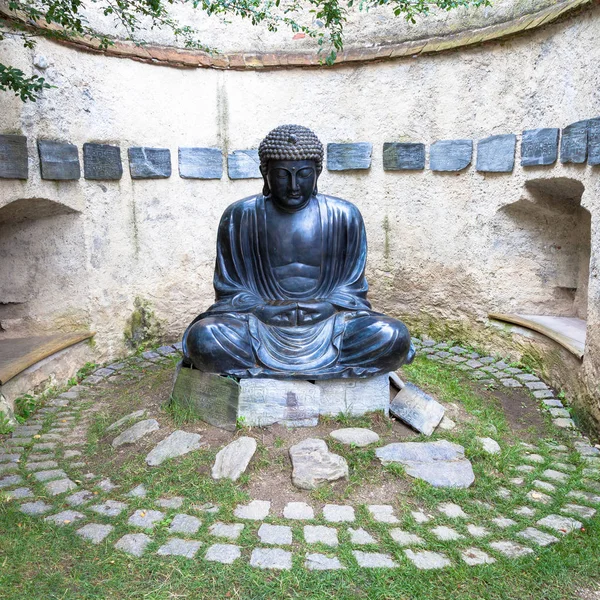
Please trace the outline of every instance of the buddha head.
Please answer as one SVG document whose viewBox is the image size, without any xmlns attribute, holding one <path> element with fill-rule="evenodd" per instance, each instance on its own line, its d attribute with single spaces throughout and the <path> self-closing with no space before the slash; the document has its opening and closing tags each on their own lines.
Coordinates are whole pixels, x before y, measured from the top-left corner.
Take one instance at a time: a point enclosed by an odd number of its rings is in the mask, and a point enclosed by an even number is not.
<svg viewBox="0 0 600 600">
<path fill-rule="evenodd" d="M 288 212 L 300 210 L 307 205 L 311 197 L 317 193 L 317 180 L 322 170 L 324 150 L 323 146 L 317 137 L 310 129 L 297 125 L 282 125 L 272 130 L 259 145 L 260 169 L 264 180 L 263 195 L 272 200 L 277 207 Z"/>
</svg>

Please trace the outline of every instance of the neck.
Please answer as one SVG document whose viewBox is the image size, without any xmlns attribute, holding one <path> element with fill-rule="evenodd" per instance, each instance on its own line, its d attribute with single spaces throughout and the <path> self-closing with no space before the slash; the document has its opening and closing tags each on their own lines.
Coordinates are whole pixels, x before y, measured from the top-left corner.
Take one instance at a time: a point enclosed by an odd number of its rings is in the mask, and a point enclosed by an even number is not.
<svg viewBox="0 0 600 600">
<path fill-rule="evenodd" d="M 308 200 L 301 205 L 293 207 L 290 207 L 280 204 L 273 196 L 269 195 L 265 197 L 265 201 L 270 201 L 275 208 L 280 211 L 286 213 L 291 214 L 296 213 L 302 210 L 307 207 L 315 196 L 314 195 L 309 197 Z"/>
</svg>

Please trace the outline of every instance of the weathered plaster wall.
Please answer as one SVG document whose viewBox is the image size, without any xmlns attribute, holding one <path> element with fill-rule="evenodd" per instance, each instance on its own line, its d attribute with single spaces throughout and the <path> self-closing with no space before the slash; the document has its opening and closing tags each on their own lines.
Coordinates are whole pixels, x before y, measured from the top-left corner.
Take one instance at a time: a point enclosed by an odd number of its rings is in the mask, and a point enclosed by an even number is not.
<svg viewBox="0 0 600 600">
<path fill-rule="evenodd" d="M 596 53 L 600 30 L 600 9 L 596 8 L 568 21 L 543 28 L 529 36 L 454 52 L 352 67 L 258 72 L 171 69 L 80 52 L 42 40 L 33 53 L 14 43 L 1 43 L 0 61 L 18 63 L 27 72 L 39 72 L 32 66 L 34 54 L 43 54 L 51 65 L 44 73 L 54 86 L 38 103 L 24 105 L 5 94 L 0 97 L 0 132 L 27 134 L 30 145 L 30 176 L 27 182 L 0 181 L 0 207 L 20 198 L 45 198 L 58 201 L 78 212 L 33 222 L 0 226 L 2 273 L 21 263 L 34 283 L 28 321 L 13 320 L 3 336 L 15 335 L 21 327 L 54 328 L 68 314 L 96 331 L 98 359 L 125 352 L 123 336 L 137 296 L 150 302 L 167 336 L 179 337 L 189 320 L 211 303 L 215 236 L 220 215 L 229 203 L 261 190 L 260 180 L 197 181 L 178 178 L 177 146 L 219 146 L 224 152 L 255 147 L 267 131 L 281 123 L 296 122 L 312 127 L 324 142 L 367 141 L 374 143 L 373 165 L 368 172 L 322 173 L 319 190 L 354 201 L 363 212 L 369 237 L 369 276 L 374 307 L 417 323 L 445 320 L 485 334 L 487 312 L 535 312 L 554 303 L 562 314 L 570 311 L 574 298 L 557 295 L 558 277 L 549 272 L 546 243 L 554 244 L 559 274 L 575 263 L 573 247 L 565 260 L 561 253 L 573 243 L 572 227 L 581 227 L 567 212 L 559 219 L 545 217 L 546 237 L 531 234 L 532 223 L 506 206 L 532 200 L 526 181 L 567 177 L 583 184 L 581 204 L 591 215 L 591 255 L 588 301 L 588 344 L 582 370 L 565 385 L 587 395 L 588 408 L 600 422 L 600 187 L 597 168 L 569 165 L 523 169 L 517 164 L 513 174 L 481 174 L 473 166 L 458 174 L 424 172 L 396 173 L 383 172 L 381 150 L 383 142 L 469 138 L 476 139 L 538 127 L 563 127 L 575 121 L 600 115 L 600 77 Z M 120 143 L 126 172 L 121 182 L 45 182 L 40 179 L 34 142 L 36 138 L 62 139 L 82 146 L 84 142 Z M 127 172 L 126 148 L 135 144 L 171 148 L 174 175 L 166 180 L 132 181 Z M 59 268 L 46 256 L 50 242 L 57 256 L 69 255 Z M 31 261 L 10 257 L 21 246 Z M 0 295 L 10 294 L 4 283 L 15 278 L 14 272 L 1 282 Z"/>
</svg>

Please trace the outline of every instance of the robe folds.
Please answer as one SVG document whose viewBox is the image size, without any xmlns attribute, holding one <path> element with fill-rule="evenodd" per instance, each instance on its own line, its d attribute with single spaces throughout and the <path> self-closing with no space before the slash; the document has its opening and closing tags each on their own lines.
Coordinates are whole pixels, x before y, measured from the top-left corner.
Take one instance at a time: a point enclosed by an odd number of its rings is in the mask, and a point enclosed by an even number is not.
<svg viewBox="0 0 600 600">
<path fill-rule="evenodd" d="M 280 286 L 271 265 L 268 243 L 265 196 L 257 195 L 238 201 L 227 208 L 219 224 L 214 282 L 216 301 L 210 308 L 193 320 L 183 337 L 184 356 L 197 368 L 242 377 L 270 377 L 314 379 L 369 376 L 390 368 L 390 358 L 395 364 L 405 359 L 410 346 L 410 335 L 403 324 L 373 311 L 367 299 L 368 285 L 365 276 L 367 245 L 364 223 L 358 209 L 350 203 L 334 197 L 317 195 L 321 228 L 321 257 L 320 274 L 313 289 L 303 292 L 287 291 Z M 297 326 L 277 326 L 263 323 L 252 313 L 255 309 L 272 301 L 302 302 L 311 300 L 328 301 L 338 312 L 321 322 Z M 390 351 L 398 356 L 388 357 Z"/>
</svg>

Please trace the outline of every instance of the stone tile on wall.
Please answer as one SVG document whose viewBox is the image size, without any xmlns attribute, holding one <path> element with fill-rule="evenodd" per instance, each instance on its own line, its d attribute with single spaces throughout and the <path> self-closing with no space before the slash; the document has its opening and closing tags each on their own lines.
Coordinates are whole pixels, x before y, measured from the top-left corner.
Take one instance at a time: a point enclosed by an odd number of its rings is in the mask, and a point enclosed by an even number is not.
<svg viewBox="0 0 600 600">
<path fill-rule="evenodd" d="M 383 143 L 383 167 L 385 171 L 408 170 L 423 170 L 425 167 L 425 145 L 422 143 L 390 143 Z"/>
<path fill-rule="evenodd" d="M 180 177 L 194 179 L 221 179 L 223 172 L 223 158 L 222 151 L 217 148 L 180 147 L 178 152 Z"/>
<path fill-rule="evenodd" d="M 128 152 L 130 174 L 133 179 L 144 179 L 167 178 L 171 176 L 171 158 L 169 149 L 160 148 L 138 147 L 129 147 Z"/>
<path fill-rule="evenodd" d="M 588 164 L 594 166 L 600 165 L 600 117 L 598 118 L 590 119 L 588 122 Z"/>
<path fill-rule="evenodd" d="M 45 140 L 38 140 L 38 150 L 40 159 L 41 175 L 42 179 L 63 181 L 68 180 L 79 180 L 81 173 L 77 146 L 72 144 L 55 141 Z"/>
<path fill-rule="evenodd" d="M 525 167 L 532 166 L 537 166 L 550 165 L 556 162 L 558 154 L 558 144 L 560 132 L 559 128 L 541 128 L 543 129 L 527 130 L 522 133 L 521 150 L 521 165 Z"/>
<path fill-rule="evenodd" d="M 228 175 L 230 179 L 257 179 L 262 178 L 259 167 L 260 162 L 257 148 L 247 150 L 237 150 L 232 153 L 228 154 Z"/>
<path fill-rule="evenodd" d="M 360 170 L 369 169 L 371 165 L 372 147 L 372 143 L 331 143 L 327 145 L 327 169 L 331 171 Z"/>
<path fill-rule="evenodd" d="M 453 172 L 462 170 L 468 167 L 471 163 L 472 158 L 473 144 L 472 140 L 463 139 L 457 140 L 445 140 L 434 142 L 430 148 L 430 168 L 432 171 L 449 172 Z"/>
<path fill-rule="evenodd" d="M 27 137 L 18 135 L 0 135 L 0 178 L 11 179 L 28 179 L 28 166 Z"/>
<path fill-rule="evenodd" d="M 507 134 L 503 135 L 495 135 L 478 141 L 477 153 L 476 170 L 482 172 L 513 172 L 515 160 L 516 135 L 512 134 Z"/>
<path fill-rule="evenodd" d="M 120 180 L 123 174 L 120 147 L 106 144 L 85 143 L 83 147 L 84 171 L 84 178 L 91 180 Z"/>
<path fill-rule="evenodd" d="M 579 164 L 584 163 L 587 157 L 588 137 L 588 120 L 573 123 L 563 129 L 562 133 L 560 149 L 560 161 L 564 164 L 570 163 Z"/>
</svg>

